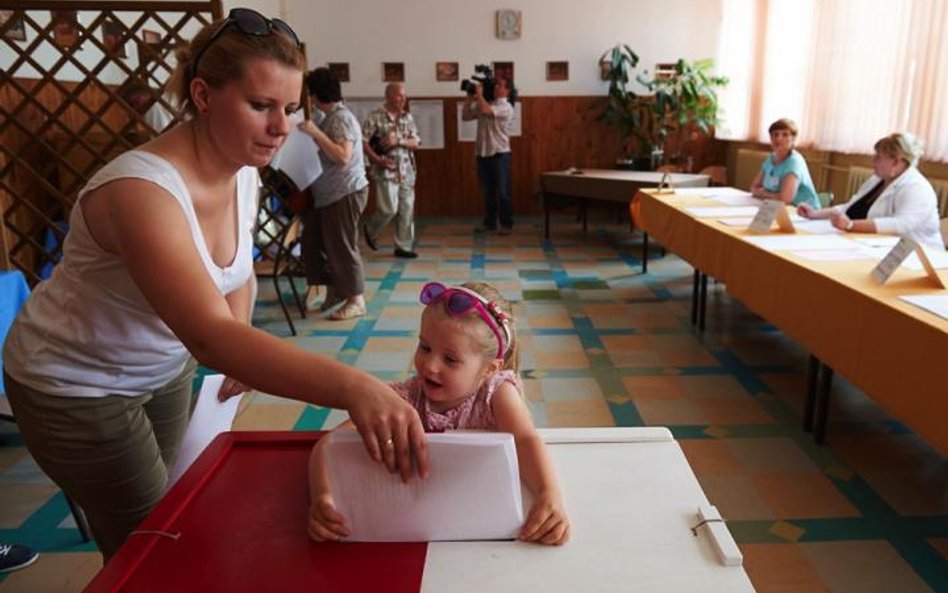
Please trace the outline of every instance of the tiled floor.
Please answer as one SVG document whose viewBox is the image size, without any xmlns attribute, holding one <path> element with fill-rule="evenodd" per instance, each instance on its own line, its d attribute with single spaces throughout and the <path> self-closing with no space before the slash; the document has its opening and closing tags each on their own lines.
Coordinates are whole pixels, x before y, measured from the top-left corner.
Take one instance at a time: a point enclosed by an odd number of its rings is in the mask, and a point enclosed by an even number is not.
<svg viewBox="0 0 948 593">
<path fill-rule="evenodd" d="M 554 241 L 545 243 L 535 222 L 520 224 L 512 237 L 474 235 L 470 224 L 419 221 L 420 260 L 394 260 L 387 249 L 366 256 L 368 316 L 339 324 L 312 317 L 301 324 L 301 336 L 286 339 L 392 380 L 406 375 L 420 311 L 416 294 L 429 278 L 455 283 L 471 278 L 487 278 L 514 302 L 524 348 L 523 371 L 528 398 L 538 426 L 668 425 L 674 433 L 711 501 L 721 510 L 744 553 L 746 569 L 759 593 L 948 593 L 948 462 L 843 380 L 837 378 L 828 444 L 818 447 L 800 428 L 805 354 L 800 347 L 726 295 L 724 286 L 712 286 L 707 330 L 702 336 L 689 327 L 691 268 L 672 255 L 650 263 L 648 275 L 639 274 L 640 242 L 619 225 L 600 226 L 584 237 L 575 224 L 562 218 L 554 229 Z M 36 468 L 12 425 L 0 423 L 0 540 L 29 543 L 43 552 L 36 566 L 0 578 L 0 592 L 62 593 L 80 591 L 101 564 L 91 545 L 81 545 L 62 496 Z M 240 410 L 236 429 L 315 429 L 336 424 L 345 415 L 259 394 Z M 271 291 L 263 284 L 255 324 L 278 335 L 290 335 Z"/>
</svg>

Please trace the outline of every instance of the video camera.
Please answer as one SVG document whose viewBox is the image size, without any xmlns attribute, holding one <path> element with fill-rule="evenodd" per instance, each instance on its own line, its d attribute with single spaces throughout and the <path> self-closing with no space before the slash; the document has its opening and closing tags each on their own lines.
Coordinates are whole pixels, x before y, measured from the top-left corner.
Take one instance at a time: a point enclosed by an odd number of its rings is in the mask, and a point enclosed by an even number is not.
<svg viewBox="0 0 948 593">
<path fill-rule="evenodd" d="M 384 156 L 390 151 L 392 147 L 387 147 L 382 143 L 382 139 L 377 132 L 370 138 L 369 142 L 370 148 L 379 156 Z"/>
<path fill-rule="evenodd" d="M 494 92 L 495 80 L 490 66 L 481 64 L 475 66 L 475 74 L 469 79 L 462 80 L 460 87 L 469 97 L 475 95 L 475 85 L 479 84 L 483 86 L 483 95 L 486 101 L 491 102 L 494 100 Z"/>
</svg>

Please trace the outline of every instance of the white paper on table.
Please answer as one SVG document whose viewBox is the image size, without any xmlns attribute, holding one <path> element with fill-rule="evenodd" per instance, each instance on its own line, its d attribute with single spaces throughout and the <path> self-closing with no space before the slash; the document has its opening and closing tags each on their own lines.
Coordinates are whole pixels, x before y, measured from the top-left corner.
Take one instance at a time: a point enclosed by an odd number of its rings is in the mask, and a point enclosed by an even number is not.
<svg viewBox="0 0 948 593">
<path fill-rule="evenodd" d="M 759 204 L 760 200 L 754 197 L 747 192 L 746 195 L 717 195 L 711 196 L 711 199 L 729 206 L 753 206 Z"/>
<path fill-rule="evenodd" d="M 185 472 L 216 436 L 223 432 L 231 430 L 243 394 L 234 396 L 221 403 L 217 396 L 225 377 L 219 374 L 205 376 L 191 417 L 178 453 L 169 471 L 167 488 L 171 487 Z"/>
<path fill-rule="evenodd" d="M 936 251 L 923 246 L 919 246 L 924 250 L 927 257 L 933 268 L 938 269 L 944 269 L 948 268 L 948 252 L 944 251 Z M 923 270 L 924 267 L 917 254 L 914 252 L 906 257 L 902 264 L 907 268 L 913 270 Z"/>
<path fill-rule="evenodd" d="M 941 317 L 948 320 L 948 295 L 904 295 L 898 297 L 901 299 Z"/>
<path fill-rule="evenodd" d="M 735 227 L 741 227 L 743 228 L 749 226 L 753 219 L 753 217 L 734 217 L 730 218 L 722 218 L 717 220 L 726 226 Z"/>
<path fill-rule="evenodd" d="M 694 196 L 716 201 L 731 206 L 743 206 L 758 205 L 760 201 L 752 196 L 750 192 L 729 187 L 693 187 L 691 188 L 676 188 L 675 195 L 684 196 Z"/>
<path fill-rule="evenodd" d="M 878 236 L 856 237 L 853 240 L 865 245 L 872 247 L 884 248 L 889 249 L 896 245 L 899 241 L 901 237 L 884 235 L 885 236 Z"/>
<path fill-rule="evenodd" d="M 842 231 L 833 226 L 830 220 L 826 219 L 807 220 L 794 214 L 791 218 L 798 230 L 813 234 L 840 234 Z M 800 220 L 793 218 L 793 216 L 797 216 Z"/>
<path fill-rule="evenodd" d="M 384 466 L 371 460 L 358 433 L 350 430 L 337 430 L 332 433 L 324 450 L 333 499 L 350 529 L 349 541 L 443 541 L 515 539 L 523 523 L 523 505 L 515 445 L 511 433 L 457 432 L 427 435 L 430 476 L 426 479 L 415 478 L 404 484 L 399 475 L 389 473 Z"/>
<path fill-rule="evenodd" d="M 797 235 L 771 235 L 752 237 L 746 237 L 745 240 L 763 249 L 773 251 L 790 250 L 838 250 L 842 249 L 851 250 L 859 246 L 855 242 L 837 235 Z"/>
<path fill-rule="evenodd" d="M 680 196 L 693 196 L 707 198 L 712 198 L 713 188 L 705 187 L 687 187 L 685 188 L 676 188 L 675 193 Z"/>
<path fill-rule="evenodd" d="M 318 145 L 311 137 L 299 130 L 298 125 L 302 120 L 301 112 L 297 112 L 293 118 L 289 133 L 283 144 L 274 156 L 270 163 L 271 167 L 282 171 L 295 183 L 298 189 L 306 189 L 321 175 L 322 171 Z"/>
<path fill-rule="evenodd" d="M 758 206 L 744 206 L 742 207 L 689 207 L 684 210 L 696 217 L 701 218 L 736 217 L 752 217 L 757 214 Z"/>
<path fill-rule="evenodd" d="M 717 221 L 729 227 L 748 227 L 753 220 L 753 217 L 732 217 L 728 218 L 722 218 Z M 801 230 L 801 224 L 797 220 L 802 220 L 804 225 L 806 221 L 797 215 L 795 214 L 790 214 L 790 219 L 794 224 L 797 230 Z M 777 228 L 774 223 L 771 228 Z"/>
<path fill-rule="evenodd" d="M 791 254 L 806 260 L 813 261 L 851 261 L 874 260 L 880 259 L 884 254 L 875 253 L 870 250 L 857 247 L 852 249 L 809 250 L 797 251 L 791 251 Z"/>
</svg>

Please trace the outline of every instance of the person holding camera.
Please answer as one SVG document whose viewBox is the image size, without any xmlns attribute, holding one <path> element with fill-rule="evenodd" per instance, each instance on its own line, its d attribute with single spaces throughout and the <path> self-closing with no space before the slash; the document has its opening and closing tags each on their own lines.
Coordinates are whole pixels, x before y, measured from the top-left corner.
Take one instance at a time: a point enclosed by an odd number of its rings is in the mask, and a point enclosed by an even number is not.
<svg viewBox="0 0 948 593">
<path fill-rule="evenodd" d="M 510 188 L 510 142 L 507 128 L 514 115 L 513 107 L 508 99 L 512 89 L 512 82 L 500 76 L 493 81 L 492 92 L 485 97 L 485 87 L 489 85 L 490 79 L 473 82 L 473 89 L 467 96 L 462 114 L 463 121 L 477 120 L 476 144 L 475 148 L 478 176 L 485 202 L 485 215 L 482 225 L 475 230 L 483 232 L 497 230 L 498 214 L 500 224 L 499 235 L 511 234 L 513 224 Z"/>
<path fill-rule="evenodd" d="M 394 256 L 404 258 L 417 258 L 417 253 L 412 250 L 414 242 L 413 207 L 416 172 L 414 154 L 420 143 L 419 133 L 412 114 L 406 111 L 407 98 L 403 83 L 395 82 L 387 85 L 385 91 L 385 104 L 371 113 L 363 123 L 363 136 L 364 150 L 372 164 L 371 171 L 375 184 L 377 197 L 376 210 L 361 226 L 367 245 L 374 251 L 378 251 L 377 240 L 379 232 L 394 219 L 396 223 Z"/>
</svg>

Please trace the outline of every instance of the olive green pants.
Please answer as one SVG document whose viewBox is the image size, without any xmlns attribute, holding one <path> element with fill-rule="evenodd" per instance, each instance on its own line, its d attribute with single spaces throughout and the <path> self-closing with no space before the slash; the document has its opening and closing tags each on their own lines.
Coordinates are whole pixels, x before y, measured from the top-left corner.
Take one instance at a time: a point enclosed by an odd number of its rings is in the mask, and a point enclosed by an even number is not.
<svg viewBox="0 0 948 593">
<path fill-rule="evenodd" d="M 191 399 L 191 383 L 197 364 L 192 358 L 181 374 L 165 386 L 140 396 L 70 397 L 48 395 L 25 386 L 4 374 L 7 395 L 23 438 L 31 454 L 39 466 L 85 513 L 96 542 L 107 560 L 115 553 L 129 535 L 155 506 L 165 491 L 169 466 L 174 459 L 187 426 Z"/>
</svg>

